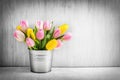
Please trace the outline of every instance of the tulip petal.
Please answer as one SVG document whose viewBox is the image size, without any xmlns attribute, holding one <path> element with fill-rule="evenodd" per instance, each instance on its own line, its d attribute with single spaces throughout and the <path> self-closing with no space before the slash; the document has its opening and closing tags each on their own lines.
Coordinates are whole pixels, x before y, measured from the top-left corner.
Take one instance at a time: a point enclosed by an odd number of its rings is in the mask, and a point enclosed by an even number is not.
<svg viewBox="0 0 120 80">
<path fill-rule="evenodd" d="M 19 24 L 16 28 L 16 30 L 21 30 L 21 26 Z"/>
<path fill-rule="evenodd" d="M 33 29 L 32 28 L 28 28 L 27 31 L 27 37 L 30 37 L 31 33 L 33 33 Z"/>
<path fill-rule="evenodd" d="M 61 32 L 60 29 L 56 29 L 53 34 L 54 39 L 55 38 L 58 38 L 59 37 Z"/>
<path fill-rule="evenodd" d="M 36 36 L 38 40 L 42 40 L 44 37 L 44 31 L 45 30 L 41 29 L 36 33 Z"/>
<path fill-rule="evenodd" d="M 43 29 L 43 21 L 37 21 L 35 25 L 37 28 L 38 29 Z"/>
<path fill-rule="evenodd" d="M 53 39 L 49 41 L 46 45 L 46 49 L 48 50 L 52 50 L 57 47 L 57 43 L 58 44 L 56 39 Z"/>
<path fill-rule="evenodd" d="M 57 43 L 57 48 L 61 47 L 63 45 L 61 40 L 59 40 L 61 39 L 57 40 L 58 45 Z"/>
<path fill-rule="evenodd" d="M 64 24 L 59 27 L 59 28 L 61 32 L 61 36 L 62 35 L 68 30 L 68 25 L 66 24 Z"/>
<path fill-rule="evenodd" d="M 45 21 L 43 25 L 44 30 L 50 30 L 51 28 L 51 23 L 50 25 L 49 21 Z"/>
<path fill-rule="evenodd" d="M 28 27 L 28 22 L 24 20 L 21 20 L 20 23 L 21 29 L 25 34 Z"/>
<path fill-rule="evenodd" d="M 31 37 L 34 41 L 36 38 L 34 33 L 31 33 Z"/>
<path fill-rule="evenodd" d="M 72 36 L 72 34 L 70 33 L 66 33 L 63 37 L 62 39 L 68 41 L 66 40 L 70 40 Z"/>
<path fill-rule="evenodd" d="M 29 48 L 34 46 L 35 44 L 35 42 L 30 38 L 26 38 L 26 43 Z"/>
<path fill-rule="evenodd" d="M 13 35 L 15 39 L 19 41 L 20 42 L 24 41 L 25 40 L 25 36 L 24 33 L 19 30 L 16 30 Z"/>
</svg>

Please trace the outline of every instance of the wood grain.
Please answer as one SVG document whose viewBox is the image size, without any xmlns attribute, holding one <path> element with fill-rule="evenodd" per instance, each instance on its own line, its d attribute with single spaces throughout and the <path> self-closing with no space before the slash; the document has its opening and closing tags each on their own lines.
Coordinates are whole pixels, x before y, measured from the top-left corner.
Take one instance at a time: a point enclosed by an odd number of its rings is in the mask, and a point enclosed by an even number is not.
<svg viewBox="0 0 120 80">
<path fill-rule="evenodd" d="M 78 66 L 78 67 L 85 66 L 120 66 L 120 13 L 120 1 L 118 0 L 65 0 L 15 0 L 2 0 L 0 3 L 0 29 L 1 27 L 0 36 L 0 40 L 1 44 L 0 49 L 1 56 L 0 57 L 0 66 L 29 66 L 29 59 L 28 55 L 29 55 L 26 45 L 23 43 L 18 43 L 13 37 L 13 33 L 20 20 L 24 19 L 28 21 L 31 27 L 36 21 L 37 20 L 53 20 L 55 25 L 57 26 L 62 24 L 65 23 L 69 24 L 69 29 L 68 31 L 72 32 L 73 36 L 72 40 L 68 42 L 64 42 L 64 44 L 60 49 L 56 49 L 54 52 L 53 66 L 63 67 L 65 66 L 69 67 L 73 67 Z"/>
<path fill-rule="evenodd" d="M 0 68 L 0 80 L 120 80 L 120 69 L 119 67 L 115 67 L 101 68 L 52 68 L 52 71 L 47 73 L 33 73 L 29 71 L 31 70 L 27 67 L 2 67 L 4 68 Z"/>
</svg>

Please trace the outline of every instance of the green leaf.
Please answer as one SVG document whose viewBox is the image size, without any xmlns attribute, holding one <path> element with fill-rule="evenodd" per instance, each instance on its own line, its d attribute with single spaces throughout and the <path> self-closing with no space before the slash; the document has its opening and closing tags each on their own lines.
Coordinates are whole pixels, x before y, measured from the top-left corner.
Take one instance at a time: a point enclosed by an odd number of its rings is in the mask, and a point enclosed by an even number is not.
<svg viewBox="0 0 120 80">
<path fill-rule="evenodd" d="M 44 38 L 41 42 L 41 49 L 44 49 L 45 46 L 47 41 L 46 42 L 46 38 L 47 34 L 46 35 L 47 31 L 44 31 Z"/>
<path fill-rule="evenodd" d="M 36 38 L 35 43 L 40 44 L 39 39 L 38 41 Z"/>
<path fill-rule="evenodd" d="M 36 36 L 37 30 L 38 32 L 36 25 L 35 28 L 34 27 L 33 31 Z"/>
<path fill-rule="evenodd" d="M 47 41 L 47 39 L 46 36 L 42 42 L 42 49 L 45 48 L 46 43 Z"/>
<path fill-rule="evenodd" d="M 41 39 L 39 42 L 38 48 L 39 46 L 39 51 L 41 48 Z"/>
<path fill-rule="evenodd" d="M 32 50 L 32 48 L 30 47 L 27 48 L 30 50 Z"/>
<path fill-rule="evenodd" d="M 49 34 L 45 37 L 48 39 L 50 39 L 51 35 Z"/>
<path fill-rule="evenodd" d="M 34 50 L 38 50 L 38 48 L 34 47 L 33 48 Z"/>
<path fill-rule="evenodd" d="M 54 26 L 51 31 L 50 35 L 51 35 L 50 39 L 54 38 L 53 37 L 53 35 L 55 28 L 55 26 Z"/>
<path fill-rule="evenodd" d="M 38 50 L 36 43 L 34 47 L 32 47 L 34 50 Z"/>
</svg>

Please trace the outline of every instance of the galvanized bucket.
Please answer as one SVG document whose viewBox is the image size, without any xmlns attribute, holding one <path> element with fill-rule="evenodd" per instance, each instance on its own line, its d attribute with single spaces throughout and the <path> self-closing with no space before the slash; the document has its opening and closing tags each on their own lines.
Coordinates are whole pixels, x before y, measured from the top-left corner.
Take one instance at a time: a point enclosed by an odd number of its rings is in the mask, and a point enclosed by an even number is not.
<svg viewBox="0 0 120 80">
<path fill-rule="evenodd" d="M 30 64 L 30 68 L 32 72 L 47 72 L 51 71 L 52 63 L 52 51 L 42 50 L 29 50 Z"/>
</svg>

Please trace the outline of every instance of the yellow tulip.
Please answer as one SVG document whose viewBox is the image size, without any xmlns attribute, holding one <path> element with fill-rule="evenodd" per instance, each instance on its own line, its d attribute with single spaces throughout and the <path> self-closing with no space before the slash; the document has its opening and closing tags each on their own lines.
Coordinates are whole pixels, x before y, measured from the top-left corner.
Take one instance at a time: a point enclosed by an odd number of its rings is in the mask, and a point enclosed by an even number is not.
<svg viewBox="0 0 120 80">
<path fill-rule="evenodd" d="M 33 29 L 32 28 L 28 28 L 27 31 L 27 37 L 31 37 L 34 41 L 35 39 L 35 34 L 33 33 Z"/>
<path fill-rule="evenodd" d="M 33 29 L 32 28 L 28 28 L 27 31 L 27 37 L 30 37 L 31 33 L 33 33 Z"/>
<path fill-rule="evenodd" d="M 33 33 L 31 33 L 31 37 L 34 41 L 35 39 L 35 34 Z"/>
<path fill-rule="evenodd" d="M 57 43 L 58 44 L 56 39 L 53 39 L 49 41 L 46 45 L 46 49 L 48 50 L 52 50 L 57 47 Z"/>
<path fill-rule="evenodd" d="M 19 24 L 16 28 L 17 30 L 21 30 L 21 26 Z"/>
<path fill-rule="evenodd" d="M 68 25 L 66 24 L 64 24 L 59 27 L 59 28 L 61 32 L 61 35 L 65 33 L 67 31 L 68 27 Z"/>
<path fill-rule="evenodd" d="M 25 33 L 26 33 L 26 29 L 27 31 L 28 27 L 23 27 L 20 25 L 19 24 L 16 28 L 16 30 L 19 30 Z"/>
</svg>

